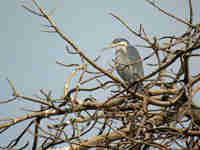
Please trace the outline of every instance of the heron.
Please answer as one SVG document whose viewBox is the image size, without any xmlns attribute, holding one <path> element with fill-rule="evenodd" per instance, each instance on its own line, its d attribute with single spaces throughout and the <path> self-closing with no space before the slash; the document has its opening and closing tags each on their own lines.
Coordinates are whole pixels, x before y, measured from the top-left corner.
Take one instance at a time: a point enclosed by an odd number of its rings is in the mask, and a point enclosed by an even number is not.
<svg viewBox="0 0 200 150">
<path fill-rule="evenodd" d="M 112 41 L 112 43 L 106 48 L 115 48 L 115 59 L 114 59 L 116 70 L 118 74 L 121 78 L 128 86 L 132 86 L 132 85 L 135 81 L 144 77 L 144 73 L 143 62 L 141 58 L 137 49 L 132 45 L 131 45 L 129 41 L 123 38 L 117 38 Z M 135 87 L 137 87 L 138 90 L 136 91 L 139 92 L 144 91 L 144 87 L 142 83 L 137 83 Z"/>
</svg>

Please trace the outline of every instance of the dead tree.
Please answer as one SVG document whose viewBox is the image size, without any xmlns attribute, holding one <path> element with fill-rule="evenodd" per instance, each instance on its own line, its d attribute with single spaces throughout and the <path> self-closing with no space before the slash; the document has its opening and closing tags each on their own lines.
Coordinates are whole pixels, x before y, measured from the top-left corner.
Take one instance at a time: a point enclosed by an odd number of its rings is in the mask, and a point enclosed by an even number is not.
<svg viewBox="0 0 200 150">
<path fill-rule="evenodd" d="M 23 6 L 28 12 L 41 18 L 49 22 L 44 26 L 48 28 L 47 32 L 55 33 L 61 37 L 70 47 L 65 48 L 69 54 L 80 58 L 81 64 L 65 64 L 60 62 L 56 62 L 65 67 L 71 67 L 74 69 L 65 81 L 63 98 L 51 98 L 51 92 L 40 91 L 45 98 L 31 97 L 25 96 L 17 92 L 16 88 L 12 81 L 8 80 L 13 92 L 12 98 L 0 103 L 11 103 L 19 99 L 23 99 L 33 103 L 38 103 L 41 107 L 36 111 L 27 113 L 27 115 L 15 118 L 1 120 L 0 128 L 2 133 L 17 124 L 21 124 L 25 121 L 29 123 L 17 138 L 11 140 L 7 147 L 0 147 L 7 149 L 25 149 L 29 143 L 22 145 L 17 144 L 27 134 L 33 134 L 32 145 L 32 149 L 57 149 L 54 147 L 65 144 L 64 148 L 68 150 L 85 150 L 91 148 L 95 148 L 99 150 L 107 149 L 116 150 L 136 150 L 159 149 L 163 150 L 174 149 L 200 149 L 200 133 L 199 120 L 200 122 L 199 108 L 193 104 L 194 96 L 199 90 L 200 73 L 195 76 L 190 75 L 189 64 L 190 58 L 200 56 L 196 51 L 200 48 L 200 24 L 193 24 L 193 18 L 194 14 L 192 4 L 192 0 L 188 0 L 190 10 L 189 21 L 186 21 L 162 9 L 155 3 L 149 0 L 146 0 L 149 4 L 156 8 L 162 13 L 187 26 L 187 30 L 183 31 L 181 35 L 175 35 L 151 38 L 146 34 L 143 24 L 138 31 L 134 30 L 118 16 L 112 13 L 110 15 L 122 24 L 133 34 L 144 41 L 144 47 L 153 53 L 142 60 L 145 62 L 151 59 L 156 59 L 157 64 L 150 64 L 155 70 L 143 78 L 135 82 L 143 82 L 145 86 L 143 95 L 134 91 L 113 74 L 115 67 L 103 68 L 98 65 L 98 59 L 92 60 L 66 35 L 57 27 L 50 14 L 40 7 L 37 0 L 31 0 L 37 9 L 31 9 L 25 6 Z M 112 95 L 100 100 L 98 96 L 92 96 L 94 92 L 104 93 L 104 91 L 108 92 Z M 69 88 L 70 81 L 75 76 L 80 78 L 73 88 Z M 171 67 L 177 60 L 180 65 L 175 69 Z M 81 97 L 82 93 L 89 94 L 86 98 Z M 95 83 L 93 87 L 86 85 L 91 82 Z M 47 122 L 45 127 L 43 122 Z M 34 130 L 30 131 L 31 126 Z"/>
</svg>

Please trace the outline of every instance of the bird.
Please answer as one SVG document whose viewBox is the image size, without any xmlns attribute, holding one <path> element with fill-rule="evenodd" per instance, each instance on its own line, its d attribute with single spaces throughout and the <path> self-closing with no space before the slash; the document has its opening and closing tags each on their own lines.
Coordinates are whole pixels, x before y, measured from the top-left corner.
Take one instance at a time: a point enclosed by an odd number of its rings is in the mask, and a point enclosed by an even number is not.
<svg viewBox="0 0 200 150">
<path fill-rule="evenodd" d="M 115 59 L 114 59 L 116 70 L 118 74 L 125 83 L 130 87 L 135 81 L 144 77 L 144 73 L 143 62 L 140 55 L 139 54 L 138 50 L 132 45 L 131 45 L 129 41 L 123 38 L 117 38 L 112 41 L 112 43 L 107 47 L 110 48 L 115 48 Z M 137 89 L 139 89 L 136 91 L 141 93 L 141 92 L 145 90 L 141 88 L 144 88 L 143 84 L 141 82 L 136 84 Z"/>
</svg>

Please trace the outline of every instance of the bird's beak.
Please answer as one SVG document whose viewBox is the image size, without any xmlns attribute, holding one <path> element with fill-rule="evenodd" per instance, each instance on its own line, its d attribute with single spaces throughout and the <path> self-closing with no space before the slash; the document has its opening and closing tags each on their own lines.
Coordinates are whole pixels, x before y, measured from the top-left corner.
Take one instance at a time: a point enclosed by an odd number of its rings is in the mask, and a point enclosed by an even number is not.
<svg viewBox="0 0 200 150">
<path fill-rule="evenodd" d="M 114 48 L 121 45 L 119 44 L 121 43 L 112 43 L 108 45 L 109 46 L 102 49 L 105 50 L 106 50 Z"/>
</svg>

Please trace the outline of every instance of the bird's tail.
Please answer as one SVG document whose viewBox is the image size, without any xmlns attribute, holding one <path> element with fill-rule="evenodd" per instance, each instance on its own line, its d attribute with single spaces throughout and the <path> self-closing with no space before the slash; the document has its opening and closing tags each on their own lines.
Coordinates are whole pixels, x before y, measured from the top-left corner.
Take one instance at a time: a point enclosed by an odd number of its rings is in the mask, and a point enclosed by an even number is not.
<svg viewBox="0 0 200 150">
<path fill-rule="evenodd" d="M 139 82 L 135 84 L 132 84 L 128 83 L 130 84 L 127 83 L 131 90 L 131 91 L 136 92 L 138 92 L 140 94 L 144 94 L 144 84 L 141 82 Z"/>
</svg>

